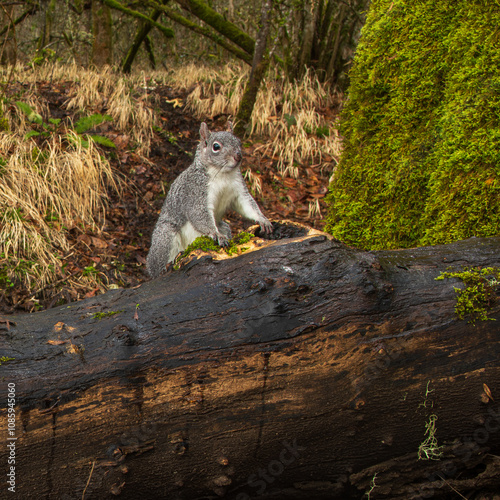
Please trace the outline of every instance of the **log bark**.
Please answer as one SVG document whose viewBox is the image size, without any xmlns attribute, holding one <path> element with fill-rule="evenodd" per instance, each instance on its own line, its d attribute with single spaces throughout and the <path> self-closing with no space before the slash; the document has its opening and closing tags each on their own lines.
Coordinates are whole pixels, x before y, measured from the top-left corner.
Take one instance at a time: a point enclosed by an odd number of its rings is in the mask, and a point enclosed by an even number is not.
<svg viewBox="0 0 500 500">
<path fill-rule="evenodd" d="M 113 290 L 102 296 L 35 314 L 0 318 L 0 354 L 16 359 L 1 364 L 2 390 L 15 386 L 15 429 L 8 436 L 6 398 L 2 399 L 0 464 L 5 471 L 14 443 L 15 491 L 23 499 L 139 498 L 330 499 L 371 499 L 452 498 L 475 491 L 497 492 L 500 467 L 500 335 L 498 321 L 470 323 L 455 316 L 453 280 L 434 281 L 448 266 L 500 266 L 500 238 L 473 239 L 449 245 L 397 251 L 364 252 L 347 247 L 315 231 L 306 235 L 290 230 L 292 238 L 275 241 L 231 259 L 216 261 L 206 255 L 183 266 L 180 270 L 135 289 Z M 418 452 L 433 414 L 438 460 L 418 460 Z M 498 302 L 489 312 L 489 317 L 500 319 Z M 285 235 L 285 225 L 274 231 Z"/>
</svg>

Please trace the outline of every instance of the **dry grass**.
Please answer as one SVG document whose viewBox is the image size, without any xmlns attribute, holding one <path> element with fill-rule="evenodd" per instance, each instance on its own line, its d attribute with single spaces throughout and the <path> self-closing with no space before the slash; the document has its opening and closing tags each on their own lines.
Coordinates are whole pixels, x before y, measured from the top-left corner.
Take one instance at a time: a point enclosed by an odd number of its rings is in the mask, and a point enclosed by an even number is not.
<svg viewBox="0 0 500 500">
<path fill-rule="evenodd" d="M 250 189 L 256 194 L 262 194 L 262 181 L 260 177 L 254 173 L 251 169 L 247 169 L 244 175 L 245 178 L 249 181 L 250 185 Z"/>
<path fill-rule="evenodd" d="M 260 149 L 277 159 L 277 167 L 280 175 L 298 177 L 300 167 L 320 164 L 331 171 L 340 156 L 341 144 L 336 123 L 327 121 L 321 111 L 331 106 L 338 97 L 327 85 L 321 83 L 308 72 L 300 82 L 291 82 L 274 73 L 266 78 L 257 97 L 250 124 L 250 134 L 258 136 L 264 141 Z M 227 65 L 222 72 L 194 65 L 187 65 L 173 76 L 176 87 L 193 89 L 186 100 L 186 107 L 199 117 L 213 117 L 222 113 L 234 116 L 236 114 L 248 74 L 244 69 Z"/>
<path fill-rule="evenodd" d="M 222 68 L 190 63 L 170 71 L 140 72 L 127 77 L 107 68 L 98 71 L 81 69 L 75 65 L 47 65 L 36 69 L 16 67 L 15 79 L 30 83 L 37 81 L 73 81 L 69 99 L 66 103 L 67 108 L 84 113 L 105 112 L 112 116 L 118 129 L 123 133 L 131 136 L 138 148 L 136 152 L 148 156 L 153 126 L 155 122 L 146 81 L 169 85 L 176 89 L 189 89 L 190 93 L 186 100 L 186 108 L 199 118 L 213 117 L 221 114 L 236 115 L 248 75 L 248 67 L 229 63 Z M 339 96 L 325 84 L 321 83 L 310 72 L 300 81 L 292 83 L 275 72 L 271 72 L 265 80 L 258 95 L 252 116 L 249 133 L 261 139 L 263 143 L 259 148 L 276 159 L 278 172 L 283 176 L 297 177 L 302 166 L 319 165 L 331 172 L 340 157 L 341 143 L 336 122 L 326 119 L 322 111 L 332 106 Z M 134 89 L 142 89 L 144 93 L 138 95 Z"/>
<path fill-rule="evenodd" d="M 110 166 L 91 141 L 85 149 L 72 131 L 54 133 L 42 141 L 24 138 L 35 127 L 15 105 L 0 111 L 9 122 L 8 131 L 0 131 L 0 269 L 0 281 L 21 279 L 31 290 L 36 290 L 60 276 L 61 260 L 72 251 L 66 237 L 67 229 L 80 225 L 98 230 L 104 219 L 108 188 L 120 190 Z M 233 65 L 213 68 L 192 64 L 168 72 L 139 73 L 125 77 L 108 68 L 97 71 L 86 70 L 76 66 L 52 64 L 35 68 L 17 66 L 12 80 L 29 85 L 21 99 L 48 122 L 49 108 L 37 97 L 36 86 L 41 82 L 65 82 L 70 94 L 64 106 L 78 114 L 105 113 L 111 115 L 116 129 L 131 137 L 139 154 L 148 155 L 154 125 L 153 100 L 148 87 L 156 83 L 191 90 L 186 102 L 187 109 L 200 118 L 212 117 L 223 113 L 235 117 L 248 75 L 248 69 Z M 317 164 L 331 171 L 340 153 L 340 141 L 335 123 L 325 118 L 325 111 L 338 96 L 309 74 L 300 82 L 291 83 L 273 73 L 264 82 L 255 106 L 249 133 L 261 141 L 258 148 L 276 160 L 278 172 L 284 176 L 298 176 L 301 168 Z M 93 287 L 100 279 L 90 269 L 87 274 L 76 277 L 75 287 Z M 254 193 L 262 193 L 261 177 L 248 169 L 246 176 Z M 319 200 L 309 205 L 309 217 L 321 216 Z M 7 70 L 0 67 L 0 79 L 7 80 Z"/>
<path fill-rule="evenodd" d="M 110 68 L 105 68 L 99 71 L 91 70 L 81 70 L 79 79 L 75 81 L 72 91 L 72 95 L 66 102 L 67 109 L 94 113 L 106 108 L 106 112 L 112 117 L 118 130 L 123 133 L 131 136 L 137 147 L 136 152 L 145 156 L 149 154 L 154 122 L 154 114 L 147 100 L 147 93 L 138 97 L 134 96 L 133 88 L 138 88 L 137 82 L 119 74 L 114 73 Z"/>
<path fill-rule="evenodd" d="M 130 134 L 133 140 L 138 145 L 137 152 L 146 156 L 149 154 L 154 122 L 154 115 L 152 110 L 146 101 L 148 97 L 142 98 L 134 98 L 128 83 L 122 79 L 116 82 L 114 90 L 109 99 L 108 106 L 108 112 L 113 118 L 118 129 L 124 133 Z"/>
<path fill-rule="evenodd" d="M 105 67 L 99 70 L 91 70 L 68 64 L 63 65 L 55 63 L 33 68 L 19 65 L 14 69 L 14 79 L 33 86 L 40 82 L 67 82 L 70 86 L 69 97 L 65 104 L 66 108 L 82 114 L 106 113 L 112 116 L 119 131 L 131 137 L 138 154 L 147 156 L 149 153 L 154 122 L 154 114 L 147 93 L 143 93 L 145 76 L 142 72 L 129 77 L 115 72 L 110 67 Z M 8 70 L 0 68 L 0 78 L 6 79 Z M 135 91 L 141 89 L 140 93 Z"/>
<path fill-rule="evenodd" d="M 112 116 L 117 129 L 132 137 L 137 146 L 136 153 L 148 154 L 152 134 L 153 114 L 142 92 L 131 94 L 131 83 L 106 68 L 99 72 L 86 70 L 75 66 L 54 64 L 35 68 L 16 66 L 11 83 L 21 82 L 26 86 L 22 96 L 13 98 L 10 106 L 0 110 L 0 116 L 4 119 L 0 139 L 0 284 L 11 287 L 19 281 L 33 293 L 59 278 L 64 259 L 71 251 L 67 237 L 68 229 L 76 226 L 98 232 L 104 221 L 108 189 L 121 190 L 108 162 L 91 140 L 85 148 L 80 139 L 71 129 L 65 130 L 63 126 L 45 138 L 30 139 L 25 136 L 30 131 L 43 129 L 29 121 L 28 116 L 12 103 L 17 99 L 27 104 L 48 124 L 49 108 L 38 97 L 37 87 L 40 82 L 65 83 L 70 93 L 66 106 L 81 115 L 106 112 Z M 103 277 L 89 269 L 77 276 L 70 276 L 74 288 L 85 292 L 100 286 Z M 0 78 L 7 80 L 8 70 L 0 67 Z"/>
<path fill-rule="evenodd" d="M 86 149 L 71 130 L 65 136 L 53 134 L 39 147 L 34 140 L 25 138 L 25 133 L 32 128 L 23 113 L 15 106 L 6 114 L 9 124 L 9 131 L 0 131 L 0 154 L 1 158 L 0 193 L 0 264 L 7 263 L 7 277 L 13 282 L 19 278 L 31 289 L 38 288 L 54 278 L 60 265 L 59 255 L 70 251 L 65 229 L 80 224 L 98 229 L 99 221 L 103 222 L 107 190 L 109 186 L 119 191 L 119 187 L 109 164 L 99 153 L 91 141 Z M 25 99 L 35 111 L 43 116 L 45 111 L 34 96 Z"/>
</svg>

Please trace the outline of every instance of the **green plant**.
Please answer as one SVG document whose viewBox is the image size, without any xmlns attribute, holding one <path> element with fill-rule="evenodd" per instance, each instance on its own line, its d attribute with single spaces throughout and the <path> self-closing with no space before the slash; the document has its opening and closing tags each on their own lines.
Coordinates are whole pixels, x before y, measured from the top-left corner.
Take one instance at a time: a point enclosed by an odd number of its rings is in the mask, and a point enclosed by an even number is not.
<svg viewBox="0 0 500 500">
<path fill-rule="evenodd" d="M 297 124 L 297 121 L 294 115 L 286 114 L 284 114 L 283 117 L 286 123 L 287 128 L 289 128 Z"/>
<path fill-rule="evenodd" d="M 418 454 L 418 460 L 439 460 L 442 455 L 442 451 L 443 446 L 439 446 L 436 436 L 436 422 L 438 418 L 434 413 L 429 416 L 429 421 L 425 424 L 425 428 L 424 441 L 419 445 Z"/>
<path fill-rule="evenodd" d="M 424 394 L 424 399 L 423 403 L 420 403 L 419 407 L 427 408 L 427 405 L 430 404 L 430 407 L 433 407 L 433 401 L 429 401 L 428 397 L 433 391 L 434 393 L 434 389 L 430 389 L 429 386 L 431 381 L 429 379 L 426 386 L 425 396 Z"/>
<path fill-rule="evenodd" d="M 500 284 L 500 268 L 494 267 L 481 268 L 471 267 L 458 272 L 443 272 L 435 280 L 442 280 L 452 278 L 460 279 L 464 283 L 465 288 L 454 287 L 457 297 L 457 302 L 455 306 L 455 311 L 460 320 L 469 317 L 469 322 L 474 324 L 476 320 L 484 321 L 495 319 L 488 317 L 488 310 L 492 308 L 498 299 L 497 290 Z"/>
<path fill-rule="evenodd" d="M 83 147 L 88 147 L 88 139 L 92 140 L 99 145 L 111 148 L 117 148 L 114 142 L 108 138 L 100 135 L 92 134 L 86 134 L 86 132 L 93 129 L 106 121 L 113 121 L 112 117 L 108 115 L 102 115 L 98 113 L 89 116 L 81 117 L 74 125 L 74 130 L 79 136 L 80 142 Z"/>
<path fill-rule="evenodd" d="M 125 264 L 117 260 L 115 260 L 111 262 L 112 266 L 113 264 L 117 270 L 121 272 L 125 271 Z"/>
<path fill-rule="evenodd" d="M 367 498 L 367 500 L 370 500 L 371 496 L 371 494 L 375 488 L 376 486 L 375 479 L 376 481 L 377 473 L 375 473 L 372 478 L 370 488 L 365 494 Z"/>
<path fill-rule="evenodd" d="M 36 124 L 41 125 L 43 124 L 43 120 L 41 115 L 35 112 L 30 105 L 21 101 L 16 101 L 16 104 L 19 109 L 24 113 L 29 121 Z"/>
<path fill-rule="evenodd" d="M 83 269 L 82 274 L 83 276 L 88 277 L 97 278 L 99 274 L 99 271 L 96 269 L 95 264 L 88 266 Z"/>
<path fill-rule="evenodd" d="M 223 250 L 229 255 L 233 255 L 238 253 L 238 249 L 242 252 L 248 249 L 244 247 L 237 248 L 238 246 L 248 242 L 255 236 L 252 233 L 242 232 L 231 239 L 226 247 L 222 248 L 210 237 L 204 236 L 196 238 L 185 250 L 176 261 L 177 262 L 187 256 L 193 251 L 197 249 L 201 250 L 204 252 L 211 252 L 209 251 L 219 252 Z M 174 269 L 178 269 L 178 265 L 174 264 Z"/>
<path fill-rule="evenodd" d="M 0 132 L 8 132 L 9 130 L 9 123 L 8 119 L 4 116 L 2 111 L 0 109 Z"/>
<path fill-rule="evenodd" d="M 97 113 L 89 116 L 81 117 L 74 125 L 74 130 L 80 135 L 96 127 L 106 121 L 112 121 L 112 117 L 108 115 L 104 115 Z"/>
<path fill-rule="evenodd" d="M 0 266 L 0 286 L 6 290 L 15 290 L 15 286 L 25 282 L 38 281 L 43 272 L 38 263 L 27 259 L 21 259 L 10 256 L 6 257 L 5 253 L 0 254 L 0 259 L 3 261 Z"/>
<path fill-rule="evenodd" d="M 32 66 L 41 66 L 46 63 L 50 62 L 52 63 L 56 61 L 56 52 L 49 48 L 43 48 L 40 50 L 38 50 L 36 54 L 31 63 Z"/>
<path fill-rule="evenodd" d="M 322 138 L 330 136 L 330 127 L 327 125 L 323 125 L 316 128 L 316 135 L 318 138 Z"/>
<path fill-rule="evenodd" d="M 42 116 L 38 113 L 28 104 L 24 102 L 20 101 L 16 101 L 17 106 L 27 118 L 29 122 L 30 122 L 41 127 L 41 131 L 35 129 L 31 130 L 26 133 L 24 138 L 26 140 L 32 137 L 41 136 L 48 137 L 52 133 L 56 131 L 61 122 L 61 119 L 49 118 L 48 123 L 44 122 Z"/>
</svg>

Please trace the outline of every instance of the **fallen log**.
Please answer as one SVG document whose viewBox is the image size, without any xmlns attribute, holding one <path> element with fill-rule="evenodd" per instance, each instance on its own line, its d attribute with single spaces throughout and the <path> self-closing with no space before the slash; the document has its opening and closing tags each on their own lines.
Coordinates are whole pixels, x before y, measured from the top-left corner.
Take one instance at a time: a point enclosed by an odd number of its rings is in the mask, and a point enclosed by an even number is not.
<svg viewBox="0 0 500 500">
<path fill-rule="evenodd" d="M 113 290 L 104 295 L 43 312 L 0 318 L 0 354 L 13 359 L 0 365 L 2 384 L 10 398 L 3 397 L 0 464 L 8 473 L 6 486 L 24 499 L 178 498 L 299 499 L 454 498 L 474 492 L 496 492 L 500 481 L 500 329 L 496 320 L 470 322 L 458 319 L 454 310 L 458 280 L 434 280 L 448 268 L 500 266 L 500 238 L 472 239 L 448 245 L 397 251 L 365 252 L 349 248 L 316 232 L 294 237 L 266 243 L 262 248 L 222 261 L 203 256 L 172 273 L 135 289 Z M 488 317 L 499 320 L 500 306 L 492 302 Z"/>
</svg>

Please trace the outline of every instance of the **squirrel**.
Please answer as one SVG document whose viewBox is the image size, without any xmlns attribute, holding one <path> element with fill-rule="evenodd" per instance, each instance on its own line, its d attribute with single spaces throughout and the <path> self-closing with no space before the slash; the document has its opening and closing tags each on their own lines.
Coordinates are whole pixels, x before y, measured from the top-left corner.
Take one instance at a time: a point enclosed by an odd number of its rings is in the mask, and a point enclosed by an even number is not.
<svg viewBox="0 0 500 500">
<path fill-rule="evenodd" d="M 248 190 L 240 170 L 242 158 L 241 142 L 233 133 L 232 123 L 228 122 L 227 131 L 210 132 L 206 123 L 202 123 L 200 129 L 200 140 L 193 163 L 177 177 L 170 188 L 153 232 L 151 244 L 146 262 L 147 271 L 152 278 L 160 276 L 168 264 L 174 261 L 179 252 L 184 251 L 196 238 L 204 235 L 213 238 L 220 246 L 226 246 L 231 238 L 231 227 L 221 219 L 228 210 L 232 209 L 248 219 L 256 221 L 265 233 L 271 233 L 273 228 L 271 223 L 263 214 Z"/>
</svg>

